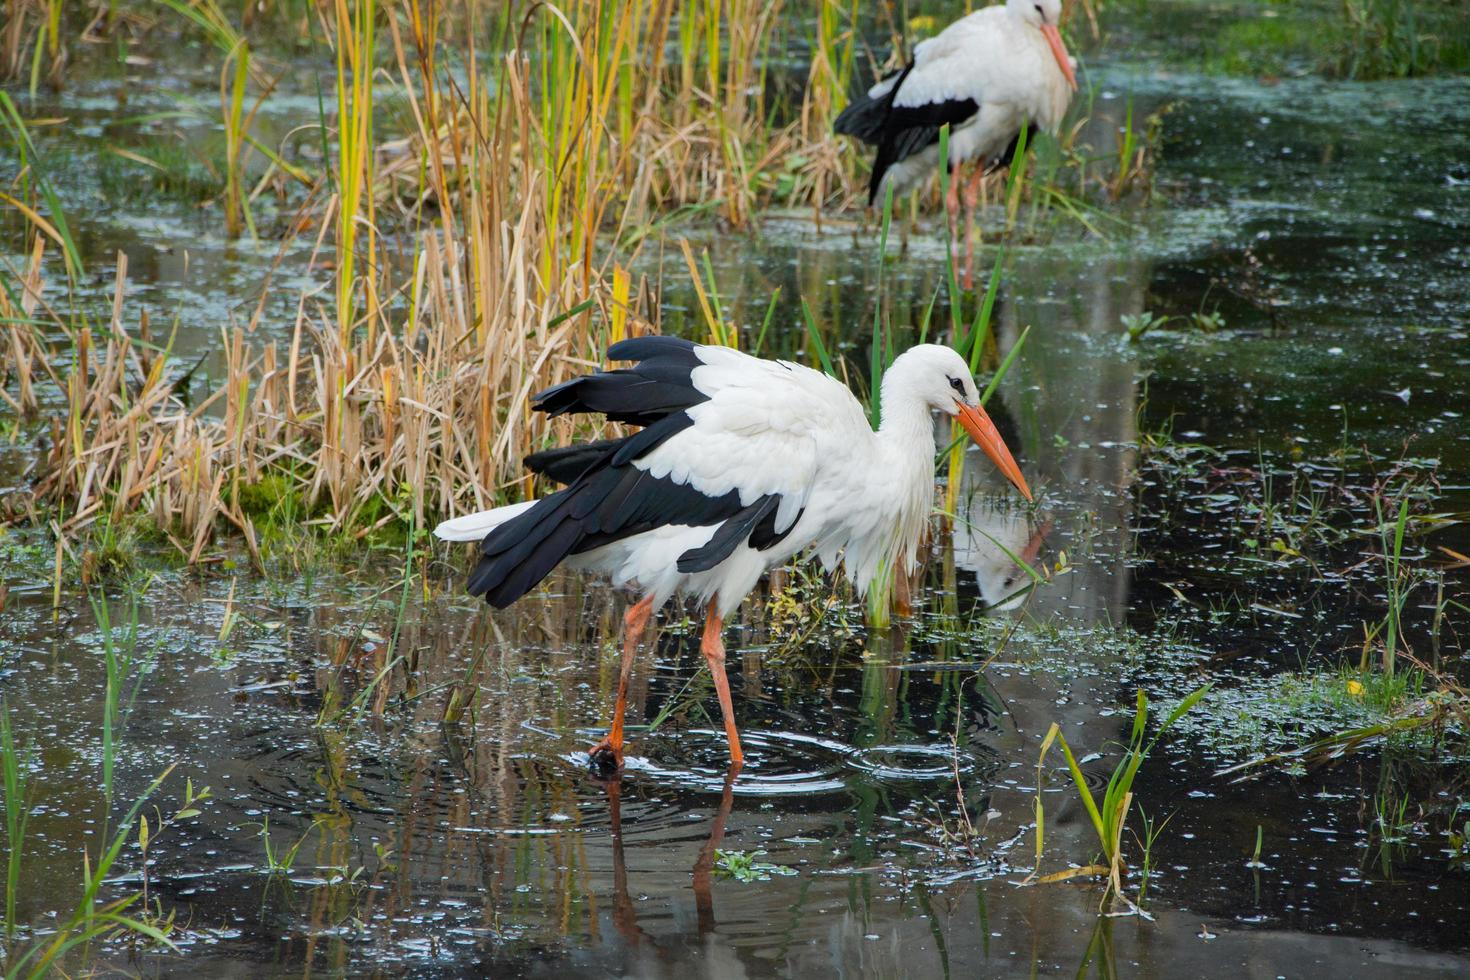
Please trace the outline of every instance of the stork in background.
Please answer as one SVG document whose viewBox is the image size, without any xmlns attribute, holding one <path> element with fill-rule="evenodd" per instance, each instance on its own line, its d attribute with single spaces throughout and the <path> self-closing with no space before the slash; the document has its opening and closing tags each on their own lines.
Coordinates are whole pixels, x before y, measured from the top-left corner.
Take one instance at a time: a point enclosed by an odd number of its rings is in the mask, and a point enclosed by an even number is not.
<svg viewBox="0 0 1470 980">
<path fill-rule="evenodd" d="M 882 422 L 875 432 L 858 400 L 838 380 L 798 364 L 760 359 L 732 349 L 656 335 L 614 343 L 607 358 L 635 365 L 579 377 L 536 394 L 532 406 L 552 416 L 593 412 L 642 429 L 624 438 L 544 451 L 526 458 L 527 468 L 567 486 L 545 497 L 444 521 L 434 532 L 443 540 L 480 542 L 480 558 L 468 580 L 468 591 L 501 608 L 526 594 L 558 565 L 597 572 L 641 595 L 626 615 L 618 693 L 610 733 L 588 752 L 599 763 L 622 766 L 625 701 L 637 644 L 655 611 L 676 594 L 695 597 L 708 608 L 701 646 L 719 697 L 732 763 L 743 761 L 725 668 L 722 624 L 766 571 L 810 550 L 831 570 L 841 564 L 859 594 L 896 569 L 913 570 L 933 499 L 935 442 L 930 412 L 937 411 L 956 419 L 1013 485 L 1030 500 L 1026 479 L 980 403 L 978 390 L 964 358 L 948 347 L 918 344 L 896 358 L 881 382 Z"/>
<path fill-rule="evenodd" d="M 836 133 L 853 136 L 877 147 L 869 185 L 870 207 L 891 187 L 897 196 L 933 171 L 938 166 L 940 129 L 949 124 L 948 161 L 952 174 L 945 203 L 953 227 L 957 215 L 961 182 L 966 184 L 965 283 L 970 285 L 973 250 L 969 231 L 981 181 L 987 172 L 1010 163 L 1023 126 L 1055 133 L 1067 109 L 1076 83 L 1072 63 L 1059 32 L 1061 0 L 1011 0 L 975 11 L 915 46 L 912 61 L 879 82 L 841 112 L 834 124 Z M 973 174 L 964 182 L 962 168 L 971 163 Z"/>
</svg>

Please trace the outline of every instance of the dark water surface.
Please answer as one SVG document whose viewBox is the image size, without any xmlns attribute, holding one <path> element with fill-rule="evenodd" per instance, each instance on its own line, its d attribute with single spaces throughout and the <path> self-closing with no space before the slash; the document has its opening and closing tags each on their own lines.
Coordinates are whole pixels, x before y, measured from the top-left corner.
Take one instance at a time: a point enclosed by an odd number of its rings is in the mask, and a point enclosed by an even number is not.
<svg viewBox="0 0 1470 980">
<path fill-rule="evenodd" d="M 967 460 L 954 534 L 938 534 L 913 619 L 879 631 L 814 573 L 753 595 L 727 633 L 731 679 L 749 762 L 732 781 L 693 624 L 672 608 L 634 676 L 629 768 L 616 782 L 589 773 L 582 754 L 609 723 L 623 598 L 596 584 L 566 577 L 502 614 L 457 595 L 466 555 L 443 545 L 404 599 L 395 555 L 284 581 L 225 570 L 158 576 L 137 596 L 139 683 L 119 754 L 113 819 L 172 763 L 159 803 L 167 812 L 186 775 L 215 797 L 150 848 L 149 892 L 174 909 L 181 956 L 109 947 L 91 965 L 142 974 L 357 974 L 589 976 L 1004 976 L 1060 973 L 1141 976 L 1463 975 L 1470 970 L 1470 871 L 1446 854 L 1446 828 L 1465 789 L 1464 765 L 1421 752 L 1363 753 L 1326 768 L 1266 771 L 1242 783 L 1216 773 L 1251 735 L 1220 714 L 1214 737 L 1170 740 L 1141 771 L 1138 801 L 1151 818 L 1173 817 L 1154 844 L 1147 905 L 1157 921 L 1098 917 L 1099 887 L 1074 883 L 1030 886 L 1038 744 L 1055 720 L 1100 787 L 1131 724 L 1134 688 L 1168 700 L 1210 679 L 1229 692 L 1291 671 L 1336 678 L 1385 609 L 1372 495 L 1434 476 L 1415 513 L 1470 512 L 1470 83 L 1452 80 L 1358 84 L 1206 78 L 1110 62 L 1089 132 L 1102 151 L 1130 96 L 1138 113 L 1169 103 L 1157 202 L 1103 242 L 1064 232 L 1011 250 L 996 323 L 1002 353 L 1032 327 L 995 412 L 1042 503 L 1030 514 L 1005 501 L 983 457 Z M 47 540 L 12 530 L 1 548 L 0 677 L 21 738 L 39 751 L 20 917 L 43 932 L 74 904 L 83 855 L 103 834 L 98 752 L 104 674 L 96 609 L 70 589 L 53 615 Z M 855 218 L 773 217 L 751 236 L 689 232 L 710 255 L 726 308 L 755 334 L 776 286 L 782 287 L 768 348 L 795 356 L 805 345 L 798 296 L 861 366 L 880 274 L 870 234 Z M 224 245 L 198 214 L 161 207 L 138 219 L 120 210 L 78 220 L 90 257 L 125 248 L 137 297 L 181 314 L 182 349 L 205 353 L 241 296 L 253 298 L 276 253 L 267 246 Z M 895 326 L 917 322 L 943 279 L 943 243 L 920 232 L 887 271 L 882 299 Z M 1056 757 L 1047 762 L 1045 873 L 1090 861 L 1097 841 Z M 1436 628 L 1427 585 L 1405 615 L 1410 646 L 1463 676 L 1462 613 Z M 1464 603 L 1466 572 L 1438 569 L 1443 547 L 1470 554 L 1461 524 L 1412 535 L 1407 554 Z M 1343 535 L 1313 552 L 1288 487 L 1329 505 Z M 74 149 L 103 131 L 120 93 L 104 90 L 75 101 Z M 1024 597 L 1013 554 L 1071 570 Z M 1130 344 L 1120 320 L 1146 311 L 1178 319 Z M 371 689 L 394 631 L 412 667 Z M 694 328 L 693 297 L 666 293 L 665 324 Z M 284 296 L 314 279 L 296 253 L 276 272 Z M 738 881 L 721 850 L 770 866 L 761 880 Z M 6 486 L 23 483 L 24 446 L 0 451 Z M 263 825 L 276 852 L 303 841 L 290 870 L 268 870 Z M 1403 834 L 1384 835 L 1376 813 L 1408 799 Z M 134 848 L 113 885 L 134 888 L 142 870 Z M 1207 334 L 1186 322 L 1193 313 L 1219 313 L 1224 325 Z M 474 693 L 475 709 L 445 723 L 446 705 Z M 289 330 L 290 304 L 266 315 L 263 329 Z M 132 620 L 121 592 L 106 606 L 115 623 Z"/>
</svg>

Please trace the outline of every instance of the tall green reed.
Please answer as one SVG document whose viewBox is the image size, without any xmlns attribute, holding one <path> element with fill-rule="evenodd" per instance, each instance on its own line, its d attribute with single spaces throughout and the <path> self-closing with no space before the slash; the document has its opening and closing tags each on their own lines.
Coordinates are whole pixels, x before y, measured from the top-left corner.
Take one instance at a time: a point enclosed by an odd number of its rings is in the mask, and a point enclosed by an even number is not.
<svg viewBox="0 0 1470 980">
<path fill-rule="evenodd" d="M 50 178 L 51 169 L 46 159 L 36 147 L 24 119 L 8 93 L 0 91 L 0 119 L 18 155 L 20 170 L 17 178 L 21 199 L 0 190 L 0 199 L 14 207 L 25 216 L 33 227 L 57 243 L 63 252 L 69 281 L 74 285 L 82 271 L 81 256 L 71 232 L 56 189 Z M 35 195 L 38 191 L 48 214 L 44 216 L 37 210 Z"/>
<path fill-rule="evenodd" d="M 1381 667 L 1385 676 L 1392 677 L 1395 671 L 1398 651 L 1403 639 L 1401 622 L 1408 597 L 1414 586 L 1412 569 L 1403 563 L 1403 547 L 1408 517 L 1408 498 L 1406 494 L 1400 501 L 1394 521 L 1387 521 L 1381 498 L 1375 498 L 1374 502 L 1384 563 L 1384 579 L 1387 607 L 1385 617 L 1374 632 L 1381 633 L 1383 645 Z"/>
<path fill-rule="evenodd" d="M 34 754 L 34 746 L 29 747 L 24 756 L 16 747 L 8 701 L 0 701 L 0 751 L 3 755 L 3 772 L 5 823 L 7 846 L 5 915 L 4 929 L 7 945 L 14 940 L 17 928 L 17 897 L 19 893 L 21 868 L 30 808 L 30 768 Z"/>
<path fill-rule="evenodd" d="M 220 72 L 220 117 L 225 139 L 225 216 L 227 236 L 233 239 L 240 235 L 243 225 L 255 236 L 255 226 L 243 185 L 244 153 L 254 116 L 265 97 L 264 92 L 249 112 L 245 110 L 246 89 L 253 69 L 250 43 L 241 30 L 236 28 L 217 0 L 156 0 L 195 24 L 224 56 Z"/>
<path fill-rule="evenodd" d="M 140 627 L 140 612 L 136 596 L 147 590 L 146 586 L 131 594 L 128 603 L 126 621 L 114 625 L 110 604 L 105 595 L 99 593 L 91 597 L 91 604 L 101 638 L 106 680 L 103 699 L 102 744 L 101 768 L 104 805 L 102 827 L 107 828 L 114 796 L 114 780 L 119 739 L 145 677 L 141 667 L 157 653 L 157 647 L 140 658 L 139 651 Z"/>
</svg>

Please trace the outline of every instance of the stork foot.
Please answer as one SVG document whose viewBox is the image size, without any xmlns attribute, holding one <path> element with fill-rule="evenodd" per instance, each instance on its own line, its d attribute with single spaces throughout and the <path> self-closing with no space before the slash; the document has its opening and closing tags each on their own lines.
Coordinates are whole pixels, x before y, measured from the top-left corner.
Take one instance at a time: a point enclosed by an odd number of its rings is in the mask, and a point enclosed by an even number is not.
<svg viewBox="0 0 1470 980">
<path fill-rule="evenodd" d="M 589 764 L 593 769 L 603 774 L 608 774 L 621 771 L 624 761 L 621 745 L 616 745 L 608 738 L 604 738 L 602 741 L 588 749 Z"/>
</svg>

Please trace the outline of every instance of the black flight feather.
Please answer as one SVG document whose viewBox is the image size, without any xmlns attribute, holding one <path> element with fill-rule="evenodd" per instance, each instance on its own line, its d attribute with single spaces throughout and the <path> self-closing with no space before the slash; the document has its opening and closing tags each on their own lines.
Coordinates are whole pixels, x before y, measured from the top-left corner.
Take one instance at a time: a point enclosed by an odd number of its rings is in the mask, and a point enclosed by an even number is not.
<svg viewBox="0 0 1470 980">
<path fill-rule="evenodd" d="M 677 338 L 653 336 L 629 339 L 615 344 L 608 351 L 609 360 L 637 360 L 633 367 L 598 372 L 578 377 L 539 392 L 532 399 L 533 408 L 554 417 L 570 413 L 593 413 L 606 415 L 609 420 L 642 426 L 647 426 L 666 416 L 708 399 L 692 382 L 692 371 L 702 364 L 691 342 Z"/>
<path fill-rule="evenodd" d="M 914 66 L 912 62 L 902 68 L 888 74 L 880 82 L 899 76 L 899 80 L 884 94 L 876 98 L 870 97 L 864 92 L 850 102 L 834 122 L 834 133 L 853 136 L 866 143 L 876 145 L 881 142 L 888 113 L 897 89 Z"/>
<path fill-rule="evenodd" d="M 615 439 L 594 442 L 544 450 L 531 454 L 524 459 L 524 464 L 528 470 L 564 485 L 572 483 L 593 465 L 614 453 L 627 440 Z"/>
<path fill-rule="evenodd" d="M 953 99 L 916 106 L 896 106 L 895 101 L 915 63 L 911 62 L 901 70 L 885 77 L 884 81 L 897 77 L 888 90 L 875 99 L 864 94 L 853 100 L 834 121 L 834 132 L 851 136 L 878 147 L 869 181 L 869 205 L 876 203 L 883 177 L 893 165 L 938 143 L 940 130 L 944 125 L 957 126 L 973 117 L 980 109 L 975 99 Z"/>
<path fill-rule="evenodd" d="M 883 178 L 890 167 L 938 143 L 942 126 L 949 125 L 952 130 L 978 113 L 978 103 L 973 99 L 952 99 L 918 106 L 892 106 L 885 122 L 883 139 L 878 148 L 869 182 L 869 206 L 876 203 Z"/>
<path fill-rule="evenodd" d="M 804 508 L 795 515 L 785 530 L 777 531 L 775 525 L 779 509 L 772 506 L 754 526 L 749 539 L 751 546 L 757 550 L 768 550 L 786 538 L 795 527 L 804 512 Z"/>
<path fill-rule="evenodd" d="M 738 544 L 748 538 L 753 528 L 768 514 L 774 514 L 780 500 L 779 496 L 767 494 L 763 496 L 723 523 L 705 545 L 685 551 L 677 560 L 677 570 L 682 573 L 707 571 L 728 558 Z"/>
<path fill-rule="evenodd" d="M 569 484 L 487 533 L 481 543 L 481 558 L 469 578 L 468 591 L 502 608 L 535 587 L 561 560 L 667 525 L 721 526 L 703 552 L 704 568 L 712 568 L 753 532 L 772 543 L 785 536 L 774 534 L 774 515 L 781 497 L 769 494 L 751 507 L 742 507 L 738 490 L 712 496 L 666 477 L 656 477 L 634 464 L 669 438 L 694 424 L 686 409 L 709 399 L 692 383 L 692 372 L 701 365 L 694 344 L 677 338 L 653 336 L 622 341 L 608 349 L 609 360 L 637 361 L 633 367 L 582 376 L 541 392 L 532 400 L 535 408 L 553 414 L 596 412 L 645 428 L 625 438 L 544 451 L 526 458 L 530 470 Z"/>
</svg>

